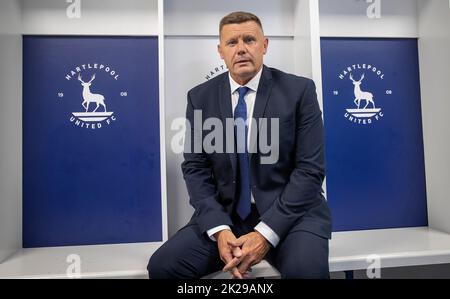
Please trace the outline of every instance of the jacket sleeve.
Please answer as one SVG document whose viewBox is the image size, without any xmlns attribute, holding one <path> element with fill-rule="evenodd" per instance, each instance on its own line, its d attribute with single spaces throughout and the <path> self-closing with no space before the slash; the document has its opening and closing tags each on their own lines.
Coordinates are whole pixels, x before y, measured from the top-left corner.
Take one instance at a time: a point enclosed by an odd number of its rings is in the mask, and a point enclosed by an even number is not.
<svg viewBox="0 0 450 299">
<path fill-rule="evenodd" d="M 186 131 L 185 142 L 184 161 L 181 166 L 190 199 L 190 203 L 195 210 L 194 215 L 202 233 L 206 232 L 210 229 L 222 225 L 227 225 L 232 226 L 232 222 L 229 215 L 222 204 L 218 201 L 219 195 L 214 177 L 211 163 L 204 151 L 202 145 L 199 153 L 193 151 L 198 147 L 194 146 L 195 142 L 202 142 L 202 132 L 195 127 L 203 127 L 194 124 L 194 114 L 195 108 L 193 105 L 191 92 L 188 93 L 186 116 L 188 123 Z"/>
<path fill-rule="evenodd" d="M 322 184 L 325 174 L 324 147 L 324 137 L 322 115 L 318 102 L 314 82 L 309 80 L 301 99 L 296 108 L 296 136 L 292 136 L 296 139 L 295 162 L 295 167 L 290 176 L 289 180 L 280 196 L 275 199 L 271 207 L 262 215 L 261 220 L 266 224 L 282 239 L 284 238 L 296 221 L 306 213 L 311 208 L 321 203 L 321 196 L 318 194 L 322 192 Z"/>
</svg>

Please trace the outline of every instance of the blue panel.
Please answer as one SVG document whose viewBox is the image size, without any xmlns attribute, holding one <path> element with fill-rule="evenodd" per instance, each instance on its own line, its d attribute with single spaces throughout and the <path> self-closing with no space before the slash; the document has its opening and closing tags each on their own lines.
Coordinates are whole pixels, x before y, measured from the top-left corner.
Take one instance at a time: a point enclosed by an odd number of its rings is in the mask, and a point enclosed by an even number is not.
<svg viewBox="0 0 450 299">
<path fill-rule="evenodd" d="M 158 77 L 158 41 L 156 37 L 52 37 L 26 36 L 23 40 L 23 241 L 23 247 L 34 247 L 161 241 L 162 235 L 159 104 Z"/>
<path fill-rule="evenodd" d="M 326 133 L 327 185 L 327 196 L 333 216 L 333 231 L 421 226 L 427 226 L 427 212 L 420 94 L 417 39 L 373 39 L 323 38 L 321 42 L 324 107 L 324 117 Z"/>
</svg>

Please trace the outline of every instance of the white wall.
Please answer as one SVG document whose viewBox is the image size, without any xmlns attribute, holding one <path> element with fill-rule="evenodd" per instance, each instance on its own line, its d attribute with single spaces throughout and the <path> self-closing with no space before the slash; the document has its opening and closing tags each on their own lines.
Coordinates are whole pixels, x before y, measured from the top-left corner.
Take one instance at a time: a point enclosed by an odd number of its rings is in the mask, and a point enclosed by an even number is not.
<svg viewBox="0 0 450 299">
<path fill-rule="evenodd" d="M 166 146 L 167 164 L 166 162 L 168 188 L 167 192 L 169 229 L 169 236 L 187 223 L 193 213 L 193 209 L 189 204 L 189 199 L 181 170 L 181 164 L 183 160 L 182 154 L 176 154 L 171 149 L 171 140 L 178 131 L 171 129 L 171 123 L 176 118 L 185 116 L 187 91 L 197 85 L 206 81 L 205 77 L 217 67 L 226 71 L 226 67 L 217 52 L 218 37 L 198 37 L 168 37 L 165 41 L 165 69 L 166 77 L 165 81 L 166 123 Z M 265 58 L 265 64 L 293 73 L 294 69 L 292 58 L 294 54 L 292 38 L 282 38 L 270 38 L 268 52 Z"/>
<path fill-rule="evenodd" d="M 380 18 L 367 18 L 367 10 L 370 4 L 363 0 L 319 0 L 320 10 L 320 16 L 321 36 L 334 37 L 332 36 L 355 37 L 417 37 L 418 32 L 417 19 L 417 4 L 416 0 L 391 0 L 385 1 L 381 0 L 381 11 Z"/>
<path fill-rule="evenodd" d="M 165 0 L 164 3 L 166 13 L 165 18 L 165 35 L 203 35 L 216 36 L 218 31 L 219 23 L 220 19 L 227 14 L 236 11 L 247 11 L 256 14 L 261 20 L 266 35 L 271 36 L 280 36 L 293 35 L 294 10 L 295 0 L 284 0 L 280 1 L 276 0 L 229 0 L 225 1 L 221 0 Z"/>
<path fill-rule="evenodd" d="M 311 59 L 308 60 L 304 59 L 300 59 L 304 56 L 311 57 L 313 50 L 311 46 L 311 31 L 314 26 L 311 26 L 310 4 L 310 0 L 301 0 L 296 3 L 295 9 L 294 30 L 294 46 L 296 52 L 302 54 L 294 56 L 294 62 L 296 74 L 307 77 L 312 77 L 313 67 L 311 63 Z M 319 25 L 318 23 L 315 25 Z"/>
<path fill-rule="evenodd" d="M 319 5 L 318 1 L 312 0 L 298 0 L 295 5 L 294 28 L 294 46 L 295 52 L 293 57 L 295 68 L 295 74 L 301 76 L 313 79 L 316 85 L 316 91 L 320 108 L 323 112 L 322 80 L 321 61 L 320 31 Z M 325 198 L 327 198 L 326 177 L 322 186 Z"/>
<path fill-rule="evenodd" d="M 0 262 L 21 247 L 22 241 L 21 235 L 22 227 L 22 105 L 22 40 L 20 35 L 21 27 L 20 4 L 14 0 L 0 1 L 0 118 L 0 235 Z"/>
<path fill-rule="evenodd" d="M 420 0 L 419 5 L 420 10 L 419 21 L 419 52 L 420 62 L 422 109 L 427 189 L 427 196 L 429 223 L 431 227 L 450 233 L 450 204 L 448 188 L 450 180 L 450 136 L 448 130 L 448 113 L 450 109 L 450 11 L 450 3 L 446 0 Z"/>
<path fill-rule="evenodd" d="M 81 1 L 81 18 L 68 18 L 66 12 L 67 8 L 70 4 L 63 0 L 21 0 L 23 7 L 24 34 L 54 34 L 69 35 L 73 34 L 108 35 L 158 35 L 158 0 L 93 0 Z"/>
<path fill-rule="evenodd" d="M 231 12 L 241 10 L 253 12 L 260 17 L 266 34 L 269 38 L 269 49 L 265 59 L 265 64 L 292 73 L 296 73 L 294 58 L 297 54 L 294 45 L 294 22 L 296 1 L 253 0 L 249 1 L 234 0 L 230 1 L 204 0 L 185 1 L 181 0 L 164 0 L 165 12 L 165 68 L 166 133 L 167 175 L 168 188 L 167 192 L 169 229 L 169 236 L 173 234 L 189 220 L 193 212 L 181 172 L 182 154 L 176 154 L 171 149 L 171 139 L 179 131 L 171 130 L 171 123 L 176 117 L 185 117 L 186 101 L 186 94 L 188 90 L 205 81 L 205 77 L 217 67 L 225 72 L 226 68 L 217 51 L 219 22 L 222 17 Z M 306 60 L 310 61 L 310 53 L 302 53 Z"/>
</svg>

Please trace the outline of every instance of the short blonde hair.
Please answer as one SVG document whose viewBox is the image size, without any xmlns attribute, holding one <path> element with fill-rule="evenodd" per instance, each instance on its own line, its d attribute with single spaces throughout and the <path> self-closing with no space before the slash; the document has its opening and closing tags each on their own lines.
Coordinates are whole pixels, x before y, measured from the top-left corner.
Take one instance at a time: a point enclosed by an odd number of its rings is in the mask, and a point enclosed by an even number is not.
<svg viewBox="0 0 450 299">
<path fill-rule="evenodd" d="M 223 26 L 230 24 L 239 24 L 244 23 L 249 21 L 253 21 L 258 24 L 262 31 L 263 30 L 261 22 L 259 18 L 255 15 L 251 13 L 239 11 L 237 12 L 233 12 L 229 14 L 222 18 L 220 22 L 219 29 L 219 36 L 221 33 L 221 29 L 222 31 Z"/>
</svg>

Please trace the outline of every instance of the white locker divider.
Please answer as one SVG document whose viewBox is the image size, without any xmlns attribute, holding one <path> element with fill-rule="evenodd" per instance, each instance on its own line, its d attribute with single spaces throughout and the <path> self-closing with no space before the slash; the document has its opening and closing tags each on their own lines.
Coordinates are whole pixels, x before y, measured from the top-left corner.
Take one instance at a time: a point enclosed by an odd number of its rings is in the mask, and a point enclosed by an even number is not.
<svg viewBox="0 0 450 299">
<path fill-rule="evenodd" d="M 21 104 L 22 92 L 22 52 L 21 29 L 21 10 L 18 2 L 10 1 L 1 1 L 0 6 L 0 122 L 0 244 L 0 263 L 5 259 L 21 248 L 22 220 L 22 110 Z"/>
<path fill-rule="evenodd" d="M 432 0 L 434 1 L 418 1 L 418 10 L 419 21 L 418 25 L 419 47 L 419 59 L 421 80 L 422 112 L 424 141 L 428 211 L 429 227 L 450 233 L 450 205 L 448 187 L 448 183 L 450 179 L 450 172 L 448 168 L 450 164 L 450 141 L 447 133 L 448 117 L 446 113 L 450 108 L 450 101 L 448 101 L 450 93 L 449 76 L 450 60 L 448 54 L 450 50 L 450 2 L 446 1 Z"/>
<path fill-rule="evenodd" d="M 381 7 L 375 7 L 375 3 L 357 2 L 350 0 L 319 0 L 320 20 L 320 37 L 404 38 L 418 38 L 422 113 L 428 213 L 428 227 L 420 227 L 342 232 L 334 233 L 330 245 L 330 270 L 347 271 L 359 269 L 366 269 L 374 262 L 373 257 L 381 259 L 381 267 L 392 267 L 443 264 L 450 263 L 450 206 L 446 184 L 450 178 L 450 173 L 445 165 L 449 165 L 450 139 L 445 133 L 445 112 L 450 106 L 444 95 L 449 95 L 448 72 L 450 61 L 447 54 L 450 48 L 450 10 L 448 2 L 439 0 L 423 1 L 396 0 L 392 1 L 383 1 Z M 317 72 L 321 72 L 321 65 L 317 66 Z"/>
<path fill-rule="evenodd" d="M 1 161 L 2 159 L 0 205 L 1 221 L 0 234 L 0 278 L 62 278 L 81 277 L 85 278 L 110 277 L 117 278 L 134 277 L 142 277 L 146 277 L 146 265 L 151 255 L 163 242 L 51 247 L 33 248 L 22 248 L 22 159 L 21 155 L 22 143 L 22 35 L 75 36 L 158 36 L 159 44 L 159 71 L 161 148 L 161 185 L 162 231 L 163 241 L 167 240 L 166 183 L 164 101 L 164 53 L 163 4 L 163 0 L 99 1 L 82 1 L 80 18 L 69 18 L 67 9 L 72 4 L 64 1 L 52 0 L 33 1 L 25 0 L 0 2 L 2 18 L 0 22 L 9 22 L 2 28 L 18 28 L 14 35 L 16 41 L 12 40 L 12 33 L 6 33 L 7 39 L 3 39 L 3 31 L 0 35 L 1 45 L 9 48 L 0 55 L 0 66 L 11 75 L 2 74 L 0 84 L 5 84 L 15 89 L 0 102 L 2 120 L 9 120 L 8 125 L 2 126 L 5 130 L 0 131 L 2 140 L 10 140 L 10 145 L 7 149 L 2 141 Z M 3 168 L 3 160 L 9 161 Z M 10 174 L 10 180 L 3 177 Z M 11 27 L 11 22 L 17 26 Z"/>
</svg>

